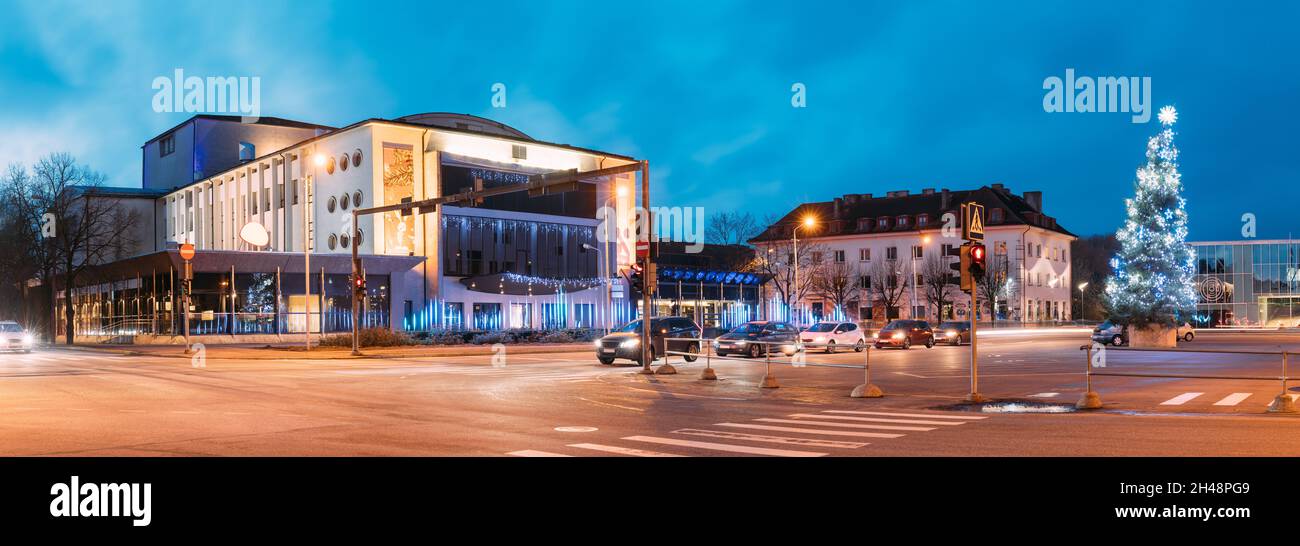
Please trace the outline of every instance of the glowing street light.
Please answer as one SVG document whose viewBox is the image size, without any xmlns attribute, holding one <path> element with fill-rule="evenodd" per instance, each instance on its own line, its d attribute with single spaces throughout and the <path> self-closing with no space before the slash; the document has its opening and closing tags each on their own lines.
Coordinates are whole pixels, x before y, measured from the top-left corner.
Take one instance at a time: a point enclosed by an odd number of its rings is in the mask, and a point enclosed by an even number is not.
<svg viewBox="0 0 1300 546">
<path fill-rule="evenodd" d="M 1077 285 L 1080 292 L 1080 318 L 1086 321 L 1086 309 L 1084 305 L 1084 290 L 1089 284 L 1088 282 L 1084 282 Z"/>
<path fill-rule="evenodd" d="M 816 224 L 816 218 L 811 215 L 806 215 L 803 219 L 801 224 L 795 226 L 792 231 L 793 243 L 794 277 L 794 282 L 791 288 L 792 294 L 796 299 L 795 304 L 799 303 L 797 300 L 799 292 L 799 266 L 798 245 L 797 232 L 800 227 L 814 228 Z"/>
</svg>

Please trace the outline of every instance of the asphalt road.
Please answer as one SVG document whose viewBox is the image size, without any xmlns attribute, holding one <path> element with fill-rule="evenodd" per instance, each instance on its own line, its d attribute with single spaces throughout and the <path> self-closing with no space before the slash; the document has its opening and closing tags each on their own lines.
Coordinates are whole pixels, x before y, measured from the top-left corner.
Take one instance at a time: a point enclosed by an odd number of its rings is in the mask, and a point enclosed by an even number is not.
<svg viewBox="0 0 1300 546">
<path fill-rule="evenodd" d="M 0 354 L 0 455 L 183 455 L 746 456 L 1300 455 L 1300 415 L 1269 414 L 1264 409 L 1281 391 L 1281 355 L 1188 352 L 1192 349 L 1275 352 L 1300 349 L 1300 334 L 1203 333 L 1176 352 L 1150 352 L 1108 348 L 1104 373 L 1261 377 L 1265 380 L 1095 376 L 1094 385 L 1106 406 L 1099 411 L 1031 414 L 984 411 L 961 404 L 970 387 L 968 346 L 870 351 L 873 382 L 885 391 L 884 399 L 853 399 L 847 394 L 862 381 L 865 353 L 809 354 L 806 366 L 772 365 L 781 387 L 762 390 L 763 361 L 713 360 L 719 381 L 699 380 L 703 362 L 684 364 L 674 357 L 679 375 L 642 376 L 631 363 L 601 367 L 590 352 L 462 357 L 432 357 L 344 360 L 248 361 L 209 359 L 198 369 L 188 359 L 113 355 L 72 349 L 45 349 L 32 354 Z M 1085 332 L 1040 332 L 981 336 L 980 392 L 1015 408 L 1069 409 L 1083 390 Z"/>
</svg>

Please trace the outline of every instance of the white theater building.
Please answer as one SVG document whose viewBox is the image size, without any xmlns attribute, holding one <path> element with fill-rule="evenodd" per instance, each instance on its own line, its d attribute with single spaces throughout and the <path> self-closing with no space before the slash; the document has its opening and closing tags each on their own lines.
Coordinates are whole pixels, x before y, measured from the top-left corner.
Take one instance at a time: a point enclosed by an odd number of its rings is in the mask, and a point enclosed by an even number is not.
<svg viewBox="0 0 1300 546">
<path fill-rule="evenodd" d="M 189 242 L 196 246 L 192 333 L 225 335 L 347 331 L 351 327 L 350 256 L 355 244 L 365 264 L 368 293 L 365 304 L 367 324 L 410 330 L 598 327 L 627 318 L 606 312 L 605 271 L 613 277 L 632 260 L 629 239 L 602 243 L 596 238 L 597 208 L 608 206 L 617 211 L 613 224 L 632 221 L 635 175 L 603 178 L 569 193 L 530 198 L 526 191 L 493 197 L 475 205 L 443 207 L 411 216 L 395 212 L 361 217 L 358 240 L 352 239 L 351 210 L 525 182 L 530 174 L 570 170 L 587 171 L 633 163 L 633 158 L 536 140 L 504 124 L 468 115 L 422 114 L 393 119 L 367 119 L 340 129 L 268 117 L 247 125 L 235 117 L 198 115 L 149 141 L 143 146 L 144 184 L 132 198 L 153 200 L 154 211 L 138 256 L 99 268 L 94 284 L 78 288 L 78 327 L 88 334 L 118 328 L 125 322 L 159 336 L 177 334 L 177 276 L 182 268 L 176 245 Z M 239 234 L 250 222 L 262 225 L 270 235 L 269 245 L 251 249 Z"/>
</svg>

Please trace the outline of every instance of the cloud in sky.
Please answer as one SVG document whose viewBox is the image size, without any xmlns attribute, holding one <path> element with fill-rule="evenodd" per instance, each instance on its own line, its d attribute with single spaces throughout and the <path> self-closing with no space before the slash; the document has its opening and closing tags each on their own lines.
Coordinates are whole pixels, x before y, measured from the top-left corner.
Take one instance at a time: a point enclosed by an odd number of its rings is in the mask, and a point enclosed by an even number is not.
<svg viewBox="0 0 1300 546">
<path fill-rule="evenodd" d="M 139 184 L 139 145 L 189 116 L 152 112 L 150 81 L 179 67 L 196 76 L 261 76 L 263 114 L 332 125 L 430 111 L 468 112 L 506 122 L 537 138 L 650 159 L 656 203 L 754 209 L 759 215 L 784 212 L 800 201 L 923 187 L 961 188 L 1000 181 L 1017 191 L 1043 189 L 1049 214 L 1082 235 L 1112 230 L 1119 225 L 1146 139 L 1157 127 L 1130 123 L 1126 114 L 1047 114 L 1041 109 L 1043 79 L 1071 68 L 1086 75 L 1151 76 L 1155 106 L 1173 103 L 1184 115 L 1177 126 L 1194 239 L 1237 239 L 1241 213 L 1256 213 L 1262 237 L 1300 234 L 1291 210 L 1300 199 L 1300 178 L 1290 133 L 1298 114 L 1289 105 L 1300 92 L 1299 40 L 1289 28 L 1300 8 L 1283 5 L 1265 19 L 1208 2 L 1155 2 L 1136 12 L 1125 2 L 1101 2 L 1080 13 L 1067 2 L 984 4 L 965 2 L 665 2 L 643 5 L 567 1 L 554 3 L 496 2 L 489 5 L 343 2 L 310 4 L 275 2 L 184 3 L 123 2 L 79 4 L 32 0 L 12 6 L 0 47 L 0 163 L 28 163 L 50 151 L 70 151 L 121 185 Z M 808 108 L 790 108 L 790 85 L 796 81 L 808 86 Z M 491 108 L 491 85 L 508 85 L 508 109 Z"/>
</svg>

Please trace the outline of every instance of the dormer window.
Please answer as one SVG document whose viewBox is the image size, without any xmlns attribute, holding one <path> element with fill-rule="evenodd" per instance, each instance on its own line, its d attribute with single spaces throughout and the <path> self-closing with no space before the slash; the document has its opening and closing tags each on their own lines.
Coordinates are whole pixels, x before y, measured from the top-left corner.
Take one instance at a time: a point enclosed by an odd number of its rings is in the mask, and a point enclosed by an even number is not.
<svg viewBox="0 0 1300 546">
<path fill-rule="evenodd" d="M 989 223 L 1001 223 L 1003 220 L 1003 209 L 999 208 L 992 208 L 989 212 Z"/>
<path fill-rule="evenodd" d="M 897 218 L 896 226 L 899 228 L 904 228 L 908 227 L 909 223 L 909 217 L 904 215 Z"/>
<path fill-rule="evenodd" d="M 883 217 L 877 220 L 877 229 L 889 229 L 889 218 Z"/>
<path fill-rule="evenodd" d="M 159 157 L 164 157 L 175 152 L 175 140 L 174 135 L 169 135 L 162 138 L 159 142 Z"/>
<path fill-rule="evenodd" d="M 920 227 L 924 227 L 928 225 L 929 221 L 929 214 L 920 214 L 917 218 L 917 225 Z"/>
<path fill-rule="evenodd" d="M 862 218 L 858 220 L 857 227 L 858 231 L 869 231 L 871 227 L 871 219 L 867 218 Z"/>
</svg>

